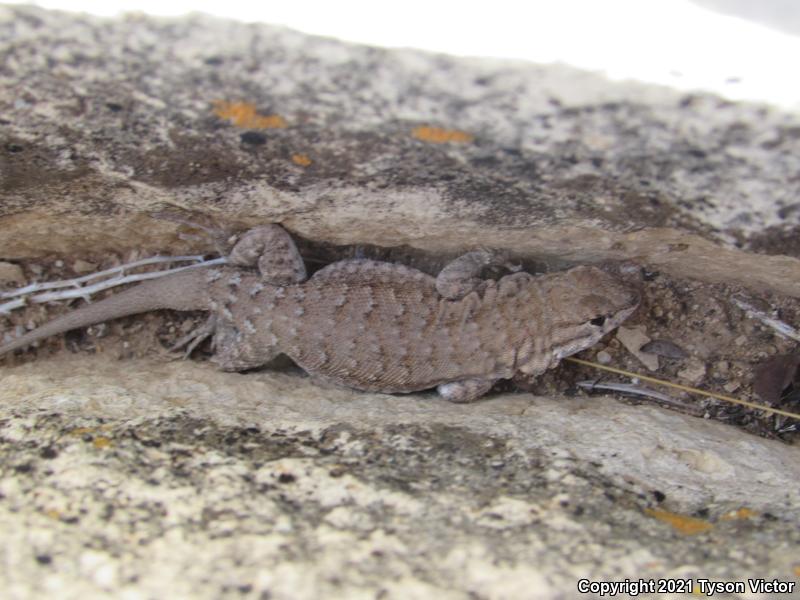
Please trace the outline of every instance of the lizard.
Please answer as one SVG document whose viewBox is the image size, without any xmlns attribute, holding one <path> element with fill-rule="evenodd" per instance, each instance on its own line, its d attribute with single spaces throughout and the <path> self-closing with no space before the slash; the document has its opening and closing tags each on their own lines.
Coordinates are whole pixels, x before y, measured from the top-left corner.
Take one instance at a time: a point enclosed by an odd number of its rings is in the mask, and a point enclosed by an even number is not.
<svg viewBox="0 0 800 600">
<path fill-rule="evenodd" d="M 404 265 L 359 258 L 334 262 L 308 277 L 303 260 L 290 234 L 277 223 L 250 228 L 232 247 L 225 265 L 187 270 L 150 281 L 60 316 L 0 347 L 0 356 L 56 334 L 124 316 L 160 309 L 209 311 L 209 320 L 177 343 L 175 347 L 187 346 L 187 357 L 200 342 L 212 336 L 213 361 L 225 371 L 243 371 L 261 367 L 280 354 L 286 354 L 318 383 L 374 392 L 405 393 L 435 388 L 444 399 L 460 403 L 473 401 L 487 393 L 496 381 L 520 374 L 534 377 L 557 365 L 562 358 L 588 348 L 630 316 L 639 304 L 638 290 L 598 267 L 578 266 L 562 272 L 534 275 L 519 270 L 495 280 L 478 277 L 485 266 L 499 263 L 498 254 L 484 249 L 467 252 L 446 265 L 436 277 Z"/>
</svg>

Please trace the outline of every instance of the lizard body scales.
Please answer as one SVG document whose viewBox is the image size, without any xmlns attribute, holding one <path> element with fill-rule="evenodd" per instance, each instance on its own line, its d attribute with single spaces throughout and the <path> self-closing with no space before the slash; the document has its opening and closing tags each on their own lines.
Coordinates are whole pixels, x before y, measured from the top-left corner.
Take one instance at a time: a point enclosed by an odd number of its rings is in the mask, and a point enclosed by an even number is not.
<svg viewBox="0 0 800 600">
<path fill-rule="evenodd" d="M 241 370 L 259 367 L 284 352 L 318 381 L 368 391 L 400 393 L 436 387 L 442 396 L 456 402 L 471 401 L 488 391 L 496 380 L 522 373 L 535 376 L 558 364 L 559 359 L 589 347 L 633 313 L 638 303 L 638 294 L 618 279 L 595 267 L 576 267 L 562 273 L 534 276 L 520 271 L 495 281 L 477 279 L 481 268 L 495 259 L 486 251 L 469 252 L 446 266 L 436 278 L 406 266 L 363 259 L 347 260 L 331 264 L 306 279 L 304 264 L 289 235 L 275 224 L 249 230 L 231 252 L 228 266 L 191 270 L 150 282 L 63 316 L 1 347 L 0 355 L 56 333 L 129 314 L 163 308 L 210 311 L 210 321 L 184 341 L 194 344 L 213 334 L 214 360 L 224 370 Z"/>
</svg>

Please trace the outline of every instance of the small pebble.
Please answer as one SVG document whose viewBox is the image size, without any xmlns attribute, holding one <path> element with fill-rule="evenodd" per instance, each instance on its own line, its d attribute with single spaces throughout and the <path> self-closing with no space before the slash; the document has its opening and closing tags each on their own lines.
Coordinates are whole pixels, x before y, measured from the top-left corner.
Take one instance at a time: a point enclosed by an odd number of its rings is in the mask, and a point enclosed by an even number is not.
<svg viewBox="0 0 800 600">
<path fill-rule="evenodd" d="M 687 367 L 677 372 L 677 375 L 681 378 L 695 384 L 699 383 L 706 376 L 706 366 L 701 362 L 692 360 Z"/>
<path fill-rule="evenodd" d="M 724 361 L 718 361 L 714 366 L 715 371 L 720 375 L 725 375 L 729 372 L 730 365 L 728 362 L 723 360 Z"/>
<path fill-rule="evenodd" d="M 24 274 L 20 266 L 9 262 L 0 262 L 0 283 L 6 283 L 11 282 L 20 283 L 24 281 Z"/>
<path fill-rule="evenodd" d="M 72 263 L 72 268 L 76 273 L 81 274 L 85 274 L 93 272 L 97 270 L 97 264 L 86 261 L 81 259 L 77 259 Z"/>
<path fill-rule="evenodd" d="M 610 364 L 612 362 L 612 358 L 610 354 L 604 350 L 597 353 L 596 358 L 597 362 L 604 365 Z"/>
<path fill-rule="evenodd" d="M 722 388 L 728 393 L 732 393 L 739 389 L 741 385 L 737 382 L 732 381 L 727 383 Z"/>
<path fill-rule="evenodd" d="M 639 359 L 649 370 L 654 371 L 658 369 L 659 365 L 658 356 L 645 352 L 641 352 L 641 347 L 651 340 L 646 334 L 644 326 L 630 327 L 620 326 L 617 330 L 616 337 L 628 351 Z"/>
</svg>

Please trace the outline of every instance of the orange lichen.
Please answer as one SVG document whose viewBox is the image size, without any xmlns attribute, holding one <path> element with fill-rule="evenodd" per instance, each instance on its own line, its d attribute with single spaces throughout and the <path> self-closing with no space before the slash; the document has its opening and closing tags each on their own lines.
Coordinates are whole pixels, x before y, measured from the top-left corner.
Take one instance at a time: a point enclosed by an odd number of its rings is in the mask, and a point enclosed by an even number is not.
<svg viewBox="0 0 800 600">
<path fill-rule="evenodd" d="M 793 574 L 798 577 L 800 577 L 800 565 L 793 567 Z"/>
<path fill-rule="evenodd" d="M 283 128 L 288 127 L 285 119 L 279 115 L 262 115 L 258 113 L 254 104 L 243 102 L 230 102 L 219 100 L 214 102 L 214 112 L 219 118 L 227 119 L 237 127 L 248 129 L 262 129 Z"/>
<path fill-rule="evenodd" d="M 95 448 L 99 449 L 103 449 L 109 447 L 112 443 L 110 439 L 106 437 L 100 436 L 93 439 L 93 444 Z"/>
<path fill-rule="evenodd" d="M 464 131 L 445 129 L 432 126 L 420 126 L 412 129 L 412 136 L 420 140 L 437 144 L 453 142 L 454 143 L 469 143 L 474 139 L 472 135 Z"/>
<path fill-rule="evenodd" d="M 680 533 L 686 535 L 693 535 L 705 532 L 713 528 L 713 524 L 703 520 L 674 513 L 660 509 L 647 508 L 644 512 L 648 515 L 668 524 Z"/>
<path fill-rule="evenodd" d="M 720 520 L 726 521 L 735 520 L 746 520 L 757 516 L 756 512 L 750 509 L 746 508 L 740 508 L 740 509 L 733 511 L 728 512 L 720 517 Z"/>
<path fill-rule="evenodd" d="M 293 154 L 291 157 L 292 162 L 300 166 L 306 167 L 312 165 L 312 160 L 305 154 Z"/>
</svg>

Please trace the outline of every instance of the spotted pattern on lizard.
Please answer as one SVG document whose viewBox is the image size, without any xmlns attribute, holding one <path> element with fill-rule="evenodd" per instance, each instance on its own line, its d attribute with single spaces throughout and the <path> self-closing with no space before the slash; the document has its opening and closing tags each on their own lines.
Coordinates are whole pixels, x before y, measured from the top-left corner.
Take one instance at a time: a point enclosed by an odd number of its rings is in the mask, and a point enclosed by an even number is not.
<svg viewBox="0 0 800 600">
<path fill-rule="evenodd" d="M 233 248 L 224 267 L 190 270 L 146 283 L 56 319 L 1 347 L 0 354 L 21 348 L 44 337 L 118 317 L 163 308 L 209 311 L 209 322 L 179 342 L 191 349 L 211 335 L 215 361 L 223 370 L 242 371 L 263 366 L 279 354 L 286 354 L 318 382 L 373 392 L 400 393 L 436 388 L 443 397 L 454 402 L 469 402 L 485 394 L 497 380 L 510 378 L 519 373 L 533 377 L 558 364 L 561 359 L 589 347 L 625 320 L 638 306 L 639 294 L 628 284 L 596 267 L 578 266 L 564 272 L 534 276 L 520 271 L 494 281 L 478 278 L 484 266 L 501 263 L 499 256 L 484 250 L 469 251 L 446 266 L 436 278 L 408 266 L 356 258 L 331 264 L 307 279 L 305 265 L 290 235 L 273 223 L 247 231 Z"/>
</svg>

